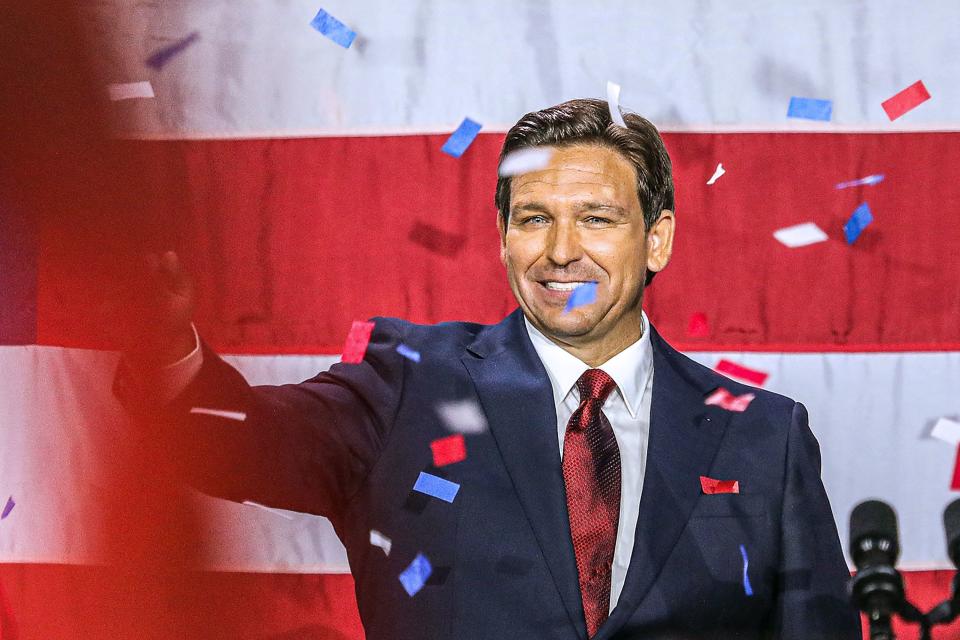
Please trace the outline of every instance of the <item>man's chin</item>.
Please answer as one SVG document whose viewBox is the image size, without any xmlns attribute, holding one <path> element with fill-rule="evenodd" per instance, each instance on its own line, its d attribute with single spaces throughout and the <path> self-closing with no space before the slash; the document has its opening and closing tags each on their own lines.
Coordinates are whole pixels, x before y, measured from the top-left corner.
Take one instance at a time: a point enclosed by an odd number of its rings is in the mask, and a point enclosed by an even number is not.
<svg viewBox="0 0 960 640">
<path fill-rule="evenodd" d="M 538 315 L 534 324 L 548 337 L 561 340 L 574 339 L 588 335 L 595 328 L 596 323 L 593 319 L 577 315 L 575 311 L 571 311 L 569 317 L 551 317 L 551 315 Z"/>
</svg>

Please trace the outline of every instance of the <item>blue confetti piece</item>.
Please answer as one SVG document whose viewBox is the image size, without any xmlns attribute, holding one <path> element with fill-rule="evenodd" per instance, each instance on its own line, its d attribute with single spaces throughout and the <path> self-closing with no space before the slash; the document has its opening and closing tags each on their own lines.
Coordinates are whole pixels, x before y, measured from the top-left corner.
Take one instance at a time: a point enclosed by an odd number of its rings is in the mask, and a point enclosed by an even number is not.
<svg viewBox="0 0 960 640">
<path fill-rule="evenodd" d="M 334 42 L 345 48 L 349 48 L 356 37 L 356 33 L 324 10 L 320 9 L 317 14 L 310 23 L 310 26 Z"/>
<path fill-rule="evenodd" d="M 458 484 L 425 472 L 421 472 L 413 488 L 414 490 L 431 496 L 450 503 L 453 502 L 461 486 Z"/>
<path fill-rule="evenodd" d="M 401 343 L 396 348 L 397 352 L 404 357 L 413 361 L 419 363 L 421 359 L 421 356 L 419 352 L 414 350 L 406 345 Z"/>
<path fill-rule="evenodd" d="M 465 118 L 458 127 L 445 142 L 441 150 L 451 156 L 457 158 L 461 157 L 474 140 L 481 129 L 482 125 L 468 118 Z"/>
<path fill-rule="evenodd" d="M 832 112 L 832 101 L 818 99 L 798 97 L 791 97 L 787 114 L 787 118 L 797 118 L 821 121 L 830 121 Z"/>
<path fill-rule="evenodd" d="M 835 186 L 837 190 L 862 185 L 874 185 L 884 180 L 884 174 L 875 174 L 860 179 L 839 183 Z"/>
<path fill-rule="evenodd" d="M 433 570 L 430 562 L 422 553 L 418 553 L 417 555 L 404 571 L 400 573 L 399 579 L 406 592 L 412 597 L 422 589 L 431 575 Z"/>
<path fill-rule="evenodd" d="M 847 242 L 851 245 L 856 241 L 863 231 L 873 220 L 868 204 L 864 202 L 860 205 L 856 209 L 849 220 L 845 224 L 843 228 Z"/>
<path fill-rule="evenodd" d="M 164 66 L 173 58 L 197 40 L 199 39 L 199 32 L 194 32 L 179 41 L 155 51 L 146 61 L 146 65 L 156 70 L 160 70 Z"/>
<path fill-rule="evenodd" d="M 16 504 L 12 496 L 10 496 L 3 510 L 0 514 L 0 520 L 7 518 L 11 511 L 12 511 Z"/>
<path fill-rule="evenodd" d="M 568 299 L 564 312 L 566 313 L 577 307 L 592 303 L 596 300 L 597 288 L 597 282 L 588 282 L 577 287 L 573 291 Z"/>
<path fill-rule="evenodd" d="M 753 590 L 749 580 L 748 571 L 749 562 L 747 552 L 744 545 L 740 543 L 739 547 L 743 561 L 743 587 L 746 596 L 753 596 Z"/>
</svg>

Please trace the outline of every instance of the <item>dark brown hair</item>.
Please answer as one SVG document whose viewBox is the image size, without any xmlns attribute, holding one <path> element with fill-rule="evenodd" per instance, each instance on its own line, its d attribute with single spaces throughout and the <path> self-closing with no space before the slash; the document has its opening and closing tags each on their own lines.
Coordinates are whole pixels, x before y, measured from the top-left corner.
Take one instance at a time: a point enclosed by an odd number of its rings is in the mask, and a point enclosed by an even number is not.
<svg viewBox="0 0 960 640">
<path fill-rule="evenodd" d="M 524 148 L 540 146 L 562 146 L 578 144 L 598 144 L 607 146 L 621 153 L 634 166 L 637 176 L 637 190 L 644 217 L 645 228 L 649 231 L 664 209 L 674 210 L 674 192 L 671 161 L 656 127 L 646 119 L 636 114 L 623 111 L 626 128 L 613 124 L 606 101 L 595 99 L 575 99 L 538 111 L 526 114 L 508 131 L 500 155 L 500 163 L 508 153 Z M 506 226 L 508 221 L 510 200 L 511 177 L 499 177 L 494 201 Z"/>
</svg>

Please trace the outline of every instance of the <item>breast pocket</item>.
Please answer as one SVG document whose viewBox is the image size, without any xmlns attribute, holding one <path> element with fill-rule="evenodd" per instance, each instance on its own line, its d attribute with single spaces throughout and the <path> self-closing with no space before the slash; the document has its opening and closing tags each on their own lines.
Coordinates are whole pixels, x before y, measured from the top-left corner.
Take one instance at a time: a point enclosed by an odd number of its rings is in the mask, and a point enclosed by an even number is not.
<svg viewBox="0 0 960 640">
<path fill-rule="evenodd" d="M 691 518 L 711 518 L 734 517 L 744 518 L 753 517 L 762 517 L 766 515 L 766 505 L 762 495 L 750 494 L 714 494 L 712 495 L 701 495 L 691 514 Z"/>
</svg>

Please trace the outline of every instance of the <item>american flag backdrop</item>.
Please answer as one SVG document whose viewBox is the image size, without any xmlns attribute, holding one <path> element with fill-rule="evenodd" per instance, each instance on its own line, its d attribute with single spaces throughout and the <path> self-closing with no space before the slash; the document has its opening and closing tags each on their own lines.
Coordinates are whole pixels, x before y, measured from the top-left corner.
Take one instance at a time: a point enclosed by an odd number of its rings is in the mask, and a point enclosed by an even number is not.
<svg viewBox="0 0 960 640">
<path fill-rule="evenodd" d="M 587 2 L 574 0 L 445 2 L 426 0 L 330 0 L 321 7 L 357 35 L 344 47 L 343 30 L 324 34 L 310 24 L 321 8 L 313 1 L 182 0 L 165 4 L 109 0 L 82 7 L 78 24 L 124 174 L 144 185 L 118 225 L 150 245 L 175 247 L 197 280 L 196 325 L 205 339 L 255 384 L 297 383 L 336 362 L 352 321 L 385 314 L 427 323 L 449 320 L 497 322 L 515 306 L 500 262 L 493 196 L 502 134 L 524 113 L 577 97 L 605 97 L 608 80 L 621 84 L 620 103 L 660 126 L 674 164 L 678 233 L 672 262 L 645 294 L 648 315 L 668 342 L 711 368 L 723 360 L 768 374 L 763 386 L 805 403 L 822 450 L 824 480 L 845 547 L 848 513 L 861 499 L 882 498 L 898 510 L 907 593 L 926 608 L 948 595 L 951 572 L 940 517 L 952 498 L 960 423 L 960 94 L 960 4 L 944 0 L 908 5 L 890 0 Z M 149 434 L 136 436 L 110 389 L 118 355 L 81 310 L 89 303 L 84 278 L 105 266 L 76 247 L 103 232 L 57 218 L 29 219 L 8 202 L 0 230 L 0 639 L 19 638 L 170 637 L 156 621 L 168 615 L 206 638 L 362 638 L 345 553 L 327 520 L 168 489 L 176 507 L 160 528 L 142 527 L 136 497 L 157 491 L 130 461 Z M 96 567 L 143 553 L 165 550 L 114 581 L 163 595 L 144 616 L 117 617 L 124 602 L 102 580 Z M 931 97 L 892 121 L 882 103 L 919 80 Z M 483 127 L 459 159 L 440 151 L 447 138 L 466 116 Z M 789 247 L 774 232 L 809 222 L 826 236 L 811 245 Z M 865 202 L 873 219 L 852 243 L 844 226 Z M 59 107 L 70 121 L 88 98 L 65 91 Z M 830 111 L 804 112 L 800 98 L 830 101 Z M 150 541 L 130 551 L 129 539 Z"/>
</svg>

